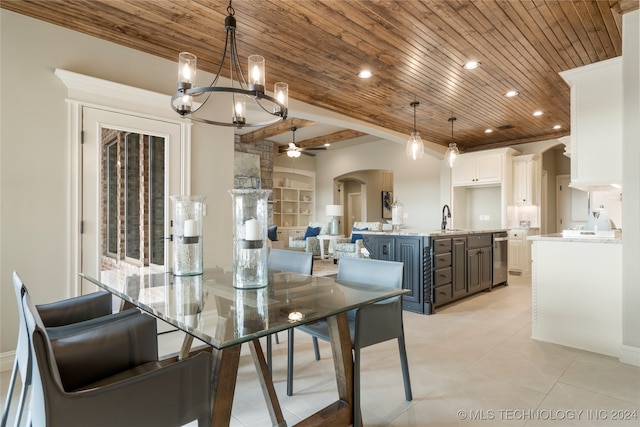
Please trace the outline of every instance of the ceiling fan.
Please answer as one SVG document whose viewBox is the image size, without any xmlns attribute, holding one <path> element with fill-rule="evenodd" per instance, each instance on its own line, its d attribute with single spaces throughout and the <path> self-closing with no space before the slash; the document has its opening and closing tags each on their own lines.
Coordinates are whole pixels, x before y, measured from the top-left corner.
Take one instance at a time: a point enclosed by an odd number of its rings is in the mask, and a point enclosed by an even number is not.
<svg viewBox="0 0 640 427">
<path fill-rule="evenodd" d="M 295 158 L 300 156 L 300 154 L 304 154 L 308 156 L 315 157 L 315 154 L 308 152 L 311 151 L 321 151 L 326 150 L 326 147 L 301 147 L 296 145 L 295 140 L 295 133 L 298 127 L 295 126 L 291 127 L 292 135 L 292 142 L 288 143 L 288 147 L 286 150 L 288 156 Z"/>
</svg>

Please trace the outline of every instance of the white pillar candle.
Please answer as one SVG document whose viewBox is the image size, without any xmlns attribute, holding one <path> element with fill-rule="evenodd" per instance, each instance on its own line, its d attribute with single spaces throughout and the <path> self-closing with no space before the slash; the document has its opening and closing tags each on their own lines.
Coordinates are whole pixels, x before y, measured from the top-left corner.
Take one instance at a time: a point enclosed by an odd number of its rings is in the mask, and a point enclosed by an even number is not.
<svg viewBox="0 0 640 427">
<path fill-rule="evenodd" d="M 188 219 L 190 220 L 185 220 L 184 225 L 184 237 L 193 237 L 198 236 L 198 232 L 197 221 L 194 219 Z"/>
<path fill-rule="evenodd" d="M 245 240 L 256 241 L 261 239 L 261 235 L 260 222 L 256 219 L 251 218 L 245 222 Z"/>
</svg>

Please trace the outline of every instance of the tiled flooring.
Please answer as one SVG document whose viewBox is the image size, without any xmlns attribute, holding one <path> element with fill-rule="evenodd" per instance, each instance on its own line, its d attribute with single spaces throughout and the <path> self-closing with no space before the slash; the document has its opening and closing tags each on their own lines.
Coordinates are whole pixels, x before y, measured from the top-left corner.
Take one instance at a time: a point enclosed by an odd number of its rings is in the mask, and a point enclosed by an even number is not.
<svg viewBox="0 0 640 427">
<path fill-rule="evenodd" d="M 405 402 L 397 348 L 393 341 L 364 349 L 362 356 L 362 406 L 365 425 L 370 426 L 620 426 L 640 426 L 640 368 L 619 363 L 615 358 L 530 340 L 531 296 L 530 278 L 510 276 L 510 285 L 450 305 L 431 317 L 405 312 L 404 321 L 414 401 Z M 274 344 L 274 382 L 288 425 L 292 425 L 337 398 L 330 347 L 321 342 L 322 361 L 315 361 L 310 338 L 302 333 L 296 333 L 294 396 L 286 397 L 286 337 L 281 333 L 281 344 Z M 242 356 L 234 402 L 232 426 L 268 426 L 270 422 L 249 352 L 245 349 Z M 3 405 L 10 373 L 1 374 Z M 327 270 L 315 265 L 313 271 Z"/>
</svg>

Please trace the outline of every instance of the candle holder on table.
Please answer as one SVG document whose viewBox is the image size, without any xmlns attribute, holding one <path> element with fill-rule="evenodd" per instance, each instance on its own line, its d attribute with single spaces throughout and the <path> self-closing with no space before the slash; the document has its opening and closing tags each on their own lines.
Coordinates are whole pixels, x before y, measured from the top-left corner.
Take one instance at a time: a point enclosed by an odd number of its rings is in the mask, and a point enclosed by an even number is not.
<svg viewBox="0 0 640 427">
<path fill-rule="evenodd" d="M 203 203 L 205 196 L 182 196 L 170 196 L 174 204 L 173 235 L 173 274 L 177 276 L 186 276 L 203 274 L 203 235 L 202 231 L 203 223 Z"/>
<path fill-rule="evenodd" d="M 249 289 L 265 287 L 268 283 L 267 259 L 268 255 L 267 236 L 268 206 L 266 202 L 272 190 L 242 189 L 229 191 L 233 200 L 233 286 L 240 289 Z"/>
</svg>

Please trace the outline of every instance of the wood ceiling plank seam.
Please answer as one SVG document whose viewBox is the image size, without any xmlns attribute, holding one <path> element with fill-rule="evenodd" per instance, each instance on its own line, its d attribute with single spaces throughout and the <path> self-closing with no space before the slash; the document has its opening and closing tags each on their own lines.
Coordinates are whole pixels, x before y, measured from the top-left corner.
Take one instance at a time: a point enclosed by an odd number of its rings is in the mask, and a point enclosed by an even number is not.
<svg viewBox="0 0 640 427">
<path fill-rule="evenodd" d="M 525 36 L 531 43 L 544 62 L 545 60 L 553 71 L 561 70 L 566 66 L 566 62 L 559 62 L 560 54 L 553 47 L 553 41 L 549 40 L 547 33 L 551 33 L 551 30 L 545 32 L 542 26 L 546 27 L 546 22 L 541 16 L 538 10 L 538 2 L 531 0 L 519 0 L 521 1 L 511 3 L 513 10 L 521 17 Z"/>
<path fill-rule="evenodd" d="M 462 67 L 458 67 L 457 64 L 455 70 L 459 68 L 462 73 L 456 77 L 460 80 L 466 80 L 469 76 L 463 73 Z M 464 96 L 465 94 L 458 92 L 452 92 L 450 98 L 460 100 L 461 96 Z M 468 94 L 472 97 L 470 99 L 475 102 L 478 101 L 477 94 Z M 493 107 L 493 103 L 487 100 L 488 104 L 486 106 L 489 112 Z M 451 76 L 445 76 L 447 80 L 451 79 Z M 430 37 L 430 34 L 425 34 L 425 37 Z M 485 80 L 484 85 L 490 84 Z M 409 13 L 418 14 L 416 13 L 409 11 Z M 442 85 L 442 87 L 447 87 L 447 85 Z M 446 71 L 450 72 L 450 68 Z M 442 39 L 442 40 L 444 44 L 444 39 Z M 449 104 L 448 107 L 452 107 Z M 457 62 L 462 62 L 461 60 Z M 449 61 L 452 62 L 454 61 Z"/>
<path fill-rule="evenodd" d="M 539 98 L 546 98 L 548 95 L 548 86 L 543 87 L 539 82 L 545 80 L 539 73 L 535 83 L 533 82 L 528 84 L 519 82 L 511 87 L 504 88 L 506 89 L 504 90 L 517 88 L 521 95 L 516 99 L 531 97 L 532 99 Z M 485 7 L 481 10 L 485 12 L 490 9 L 493 13 L 493 20 L 487 14 L 487 19 L 493 22 L 503 22 L 506 18 L 506 14 L 497 3 L 491 3 L 490 7 Z M 504 27 L 504 31 L 509 31 L 515 39 L 522 38 L 522 33 L 517 31 L 513 31 L 512 26 L 500 25 L 495 25 L 498 30 Z M 523 104 L 523 114 L 529 115 L 532 111 L 524 110 L 525 106 Z M 522 46 L 528 49 L 532 48 L 531 44 L 525 43 Z M 564 87 L 560 86 L 552 88 L 561 92 Z M 517 49 L 517 45 L 513 44 L 511 50 Z M 546 67 L 538 65 L 538 69 L 546 69 Z M 562 85 L 562 82 L 558 82 L 557 85 Z M 568 98 L 568 90 L 565 96 Z M 564 102 L 564 100 L 560 100 L 560 102 Z"/>
<path fill-rule="evenodd" d="M 597 2 L 593 4 L 592 9 L 598 11 L 597 19 L 599 22 L 599 35 L 605 49 L 607 57 L 606 59 L 622 55 L 622 33 L 617 31 L 617 28 L 613 19 L 613 15 L 614 11 L 603 2 Z"/>
<path fill-rule="evenodd" d="M 622 56 L 622 30 L 620 25 L 618 25 L 617 19 L 621 16 L 613 4 L 614 0 L 610 0 L 608 4 L 601 2 L 597 2 L 601 10 L 607 30 L 615 48 L 617 56 Z"/>
<path fill-rule="evenodd" d="M 527 115 L 531 114 L 529 113 L 531 112 L 526 112 Z M 497 126 L 497 124 L 496 124 L 492 126 Z M 499 101 L 502 102 L 502 100 Z M 495 98 L 498 99 L 500 98 Z M 485 127 L 487 126 L 486 124 Z M 501 95 L 500 97 L 502 97 Z M 523 112 L 524 114 L 524 111 Z"/>
<path fill-rule="evenodd" d="M 587 10 L 588 15 L 581 15 L 581 20 L 587 29 L 587 33 L 589 36 L 598 56 L 598 61 L 606 59 L 609 52 L 615 53 L 615 49 L 613 49 L 609 40 L 604 40 L 603 35 L 608 39 L 606 28 L 600 14 L 600 11 L 596 4 L 592 1 L 588 1 L 583 3 L 579 6 Z M 596 16 L 588 16 L 595 13 Z"/>
<path fill-rule="evenodd" d="M 542 3 L 537 9 L 540 19 L 538 23 L 545 33 L 550 43 L 564 60 L 560 69 L 554 70 L 556 73 L 564 69 L 577 67 L 580 63 L 577 53 L 570 42 L 566 32 L 564 26 L 560 25 L 552 8 L 552 4 L 556 2 L 545 1 L 543 5 Z M 548 28 L 548 32 L 544 30 Z"/>
<path fill-rule="evenodd" d="M 478 19 L 478 25 L 484 25 L 484 23 L 480 21 L 478 16 L 472 16 L 476 14 L 476 13 L 481 15 L 485 22 L 489 22 L 488 17 L 484 13 L 485 8 L 477 8 L 470 12 L 469 21 L 471 25 L 475 25 L 470 21 L 472 19 Z M 504 43 L 500 42 L 496 37 L 495 39 L 495 43 L 492 43 L 489 38 L 485 37 L 486 42 L 493 45 L 499 44 L 501 50 L 508 45 L 507 37 L 503 37 Z M 537 92 L 535 90 L 531 90 L 525 89 L 529 86 L 525 83 L 526 84 L 518 84 L 522 89 L 520 90 L 526 90 L 529 94 L 533 95 Z M 501 85 L 502 81 L 496 79 L 496 82 L 491 84 L 490 87 L 495 87 Z M 546 97 L 546 93 L 538 90 L 538 94 L 543 97 Z M 509 50 L 517 49 L 517 46 L 513 44 L 510 44 L 511 49 L 504 49 Z M 504 92 L 500 92 L 499 96 L 496 96 L 497 99 L 504 98 L 503 96 Z M 526 114 L 530 114 L 530 112 L 523 109 L 520 113 Z M 500 26 L 496 26 L 497 30 L 499 30 Z M 486 64 L 490 67 L 494 64 Z M 503 62 L 502 69 L 504 69 L 504 64 Z M 483 66 L 484 69 L 484 63 Z"/>
<path fill-rule="evenodd" d="M 588 15 L 590 11 L 588 3 L 584 2 L 574 3 L 579 18 L 593 48 L 593 50 L 596 56 L 594 62 L 598 62 L 607 58 L 605 49 L 601 42 L 598 32 L 597 24 Z"/>
<path fill-rule="evenodd" d="M 580 41 L 580 42 L 588 56 L 588 60 L 583 62 L 580 66 L 598 61 L 597 54 L 591 46 L 588 46 L 590 39 L 580 17 L 579 12 L 575 5 L 574 1 L 569 2 L 560 2 L 558 3 L 565 13 L 565 15 L 569 18 L 568 23 L 576 33 Z"/>
<path fill-rule="evenodd" d="M 573 68 L 580 66 L 589 61 L 589 55 L 582 43 L 578 34 L 574 26 L 570 24 L 570 20 L 560 2 L 549 2 L 549 8 L 552 15 L 556 20 L 558 22 L 562 22 L 565 24 L 560 26 L 561 29 L 567 40 L 570 45 L 570 49 L 575 53 L 572 56 L 574 60 Z M 569 50 L 569 47 L 564 47 Z"/>
<path fill-rule="evenodd" d="M 561 79 L 559 75 L 555 74 L 550 78 L 546 68 L 542 68 L 546 74 L 539 74 L 540 76 L 534 83 L 539 88 L 538 93 L 545 97 L 550 97 L 557 98 L 560 105 L 564 105 L 569 103 L 569 92 L 568 87 L 565 82 Z M 512 21 L 520 20 L 522 15 L 528 16 L 529 14 L 522 6 L 520 2 L 500 2 L 507 8 L 502 8 Z M 522 32 L 527 39 L 531 38 L 535 40 L 535 35 L 530 31 L 526 22 L 522 19 L 522 25 L 520 28 Z M 538 56 L 539 54 L 543 61 L 544 57 L 540 53 L 539 43 L 536 41 L 530 43 Z M 519 96 L 527 96 L 526 93 Z M 548 86 L 552 84 L 551 88 Z"/>
</svg>

